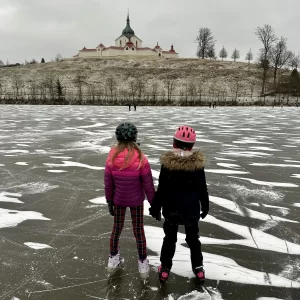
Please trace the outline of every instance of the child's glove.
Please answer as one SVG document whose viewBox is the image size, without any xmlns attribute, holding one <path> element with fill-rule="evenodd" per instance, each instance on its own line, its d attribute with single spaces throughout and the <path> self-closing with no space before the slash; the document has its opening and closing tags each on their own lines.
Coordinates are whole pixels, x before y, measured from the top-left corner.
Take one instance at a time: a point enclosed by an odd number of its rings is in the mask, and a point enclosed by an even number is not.
<svg viewBox="0 0 300 300">
<path fill-rule="evenodd" d="M 149 214 L 158 221 L 161 221 L 161 212 L 159 211 L 160 212 L 155 212 L 151 206 L 149 209 Z"/>
<path fill-rule="evenodd" d="M 205 211 L 201 213 L 200 216 L 203 220 L 206 216 L 207 216 L 208 212 L 209 211 Z"/>
<path fill-rule="evenodd" d="M 114 206 L 112 201 L 107 201 L 108 207 L 109 212 L 111 216 L 114 216 Z"/>
</svg>

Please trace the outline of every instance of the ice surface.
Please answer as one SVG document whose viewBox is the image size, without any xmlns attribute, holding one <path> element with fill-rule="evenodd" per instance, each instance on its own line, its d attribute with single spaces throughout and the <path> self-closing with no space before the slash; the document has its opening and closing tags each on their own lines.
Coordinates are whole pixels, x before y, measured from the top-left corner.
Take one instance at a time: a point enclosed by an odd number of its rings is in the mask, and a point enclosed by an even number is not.
<svg viewBox="0 0 300 300">
<path fill-rule="evenodd" d="M 105 270 L 113 217 L 107 211 L 103 182 L 104 164 L 110 147 L 115 143 L 114 131 L 119 122 L 130 121 L 137 125 L 139 132 L 138 141 L 149 160 L 156 186 L 160 170 L 159 158 L 163 152 L 172 148 L 172 137 L 176 129 L 182 122 L 195 127 L 198 139 L 195 148 L 203 151 L 206 157 L 206 175 L 211 202 L 209 215 L 200 222 L 200 238 L 203 245 L 205 265 L 207 277 L 206 291 L 211 299 L 239 299 L 240 295 L 252 293 L 249 299 L 264 297 L 271 299 L 278 293 L 278 299 L 293 298 L 295 287 L 299 287 L 300 278 L 299 269 L 300 244 L 299 235 L 299 176 L 298 172 L 300 137 L 298 112 L 291 108 L 220 108 L 212 111 L 207 108 L 156 107 L 138 108 L 137 112 L 129 112 L 123 107 L 53 106 L 14 106 L 2 106 L 0 122 L 0 131 L 3 136 L 0 140 L 0 205 L 1 251 L 0 298 L 45 298 L 50 297 L 60 299 L 108 298 L 113 300 L 120 299 L 200 299 L 205 293 L 195 289 L 192 277 L 189 252 L 182 234 L 178 234 L 178 246 L 170 281 L 164 294 L 158 284 L 154 267 L 159 264 L 159 253 L 163 237 L 162 224 L 149 217 L 149 201 L 144 202 L 144 221 L 151 265 L 150 284 L 141 288 L 136 276 L 136 247 L 128 212 L 120 242 L 122 255 L 126 256 L 127 265 L 122 274 L 111 284 L 107 282 Z M 31 245 L 45 250 L 29 249 Z M 208 284 L 219 289 L 214 291 Z"/>
</svg>

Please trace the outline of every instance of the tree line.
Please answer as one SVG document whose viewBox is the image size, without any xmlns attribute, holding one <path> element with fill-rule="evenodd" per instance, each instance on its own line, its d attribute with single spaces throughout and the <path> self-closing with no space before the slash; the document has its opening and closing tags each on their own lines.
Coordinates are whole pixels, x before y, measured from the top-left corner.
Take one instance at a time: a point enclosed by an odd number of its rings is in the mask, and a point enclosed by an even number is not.
<svg viewBox="0 0 300 300">
<path fill-rule="evenodd" d="M 262 70 L 261 79 L 262 84 L 261 91 L 261 95 L 266 95 L 266 85 L 270 77 L 274 78 L 271 85 L 269 84 L 271 91 L 276 93 L 280 88 L 280 80 L 278 80 L 278 74 L 281 69 L 285 67 L 287 68 L 298 69 L 300 62 L 300 57 L 290 50 L 288 50 L 286 38 L 281 36 L 280 38 L 276 36 L 274 28 L 270 25 L 266 24 L 260 27 L 257 27 L 254 33 L 262 44 L 262 47 L 259 51 L 257 59 L 258 66 Z M 216 41 L 210 29 L 204 27 L 200 28 L 196 38 L 197 46 L 197 57 L 203 59 L 217 59 L 215 48 Z M 228 57 L 228 53 L 224 45 L 219 52 L 219 56 L 222 60 L 222 61 Z M 246 54 L 245 59 L 250 64 L 255 57 L 251 49 Z M 231 58 L 236 62 L 240 57 L 240 51 L 235 48 L 232 53 Z"/>
<path fill-rule="evenodd" d="M 125 81 L 120 82 L 115 76 L 111 75 L 96 82 L 92 82 L 89 78 L 87 74 L 82 71 L 77 71 L 67 82 L 65 77 L 61 79 L 53 73 L 44 73 L 40 78 L 31 78 L 26 81 L 23 80 L 21 74 L 14 74 L 5 82 L 0 79 L 0 103 L 57 104 L 75 104 L 116 105 L 132 103 L 136 103 L 139 105 L 175 105 L 198 106 L 207 105 L 212 102 L 221 105 L 265 105 L 267 100 L 256 93 L 257 80 L 253 79 L 249 79 L 247 83 L 238 78 L 235 79 L 230 86 L 219 85 L 201 78 L 196 79 L 192 78 L 180 79 L 178 73 L 169 73 L 165 74 L 158 80 L 150 80 L 142 73 L 138 71 L 133 71 Z M 281 84 L 281 92 L 275 95 L 272 99 L 272 103 L 266 103 L 279 105 L 283 103 L 289 104 L 290 96 L 294 96 L 298 99 L 300 83 L 299 73 L 295 70 Z M 297 83 L 297 89 L 295 89 L 295 83 Z"/>
</svg>

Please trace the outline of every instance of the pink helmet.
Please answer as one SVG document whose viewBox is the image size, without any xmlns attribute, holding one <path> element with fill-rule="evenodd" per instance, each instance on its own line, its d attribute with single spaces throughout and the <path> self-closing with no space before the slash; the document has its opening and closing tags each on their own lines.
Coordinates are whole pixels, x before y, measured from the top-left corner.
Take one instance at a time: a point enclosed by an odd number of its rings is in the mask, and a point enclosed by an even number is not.
<svg viewBox="0 0 300 300">
<path fill-rule="evenodd" d="M 175 133 L 174 138 L 175 139 L 182 142 L 187 143 L 189 143 L 194 144 L 196 141 L 196 133 L 194 129 L 188 126 L 180 126 Z"/>
</svg>

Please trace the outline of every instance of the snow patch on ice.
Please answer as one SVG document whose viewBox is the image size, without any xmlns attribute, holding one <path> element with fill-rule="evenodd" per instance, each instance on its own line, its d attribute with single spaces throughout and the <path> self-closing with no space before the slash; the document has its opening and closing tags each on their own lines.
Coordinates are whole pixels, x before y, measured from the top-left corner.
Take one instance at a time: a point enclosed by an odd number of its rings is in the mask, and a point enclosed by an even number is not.
<svg viewBox="0 0 300 300">
<path fill-rule="evenodd" d="M 47 172 L 54 173 L 62 173 L 67 172 L 69 171 L 61 170 L 47 170 Z"/>
<path fill-rule="evenodd" d="M 72 159 L 72 157 L 64 156 L 50 156 L 50 158 L 54 158 L 66 160 L 68 159 Z"/>
<path fill-rule="evenodd" d="M 296 168 L 300 168 L 300 163 L 299 165 L 285 164 L 279 164 L 263 163 L 252 163 L 248 165 L 257 166 L 268 166 L 266 167 L 270 166 L 281 167 L 287 168 L 289 167 Z"/>
<path fill-rule="evenodd" d="M 230 175 L 235 174 L 235 175 L 242 174 L 249 174 L 249 172 L 245 171 L 232 170 L 224 169 L 205 169 L 205 172 L 219 174 L 232 174 Z"/>
<path fill-rule="evenodd" d="M 236 161 L 233 159 L 223 158 L 215 157 L 216 160 L 227 161 Z"/>
<path fill-rule="evenodd" d="M 294 205 L 292 206 L 299 207 L 300 207 L 300 203 L 294 203 Z"/>
<path fill-rule="evenodd" d="M 23 195 L 16 193 L 0 192 L 0 202 L 4 202 L 17 203 L 25 203 L 21 201 L 18 198 L 23 197 L 21 196 Z M 16 198 L 14 197 L 18 197 Z"/>
<path fill-rule="evenodd" d="M 159 179 L 160 171 L 157 171 L 152 169 L 151 171 L 152 173 L 153 178 L 158 179 Z"/>
<path fill-rule="evenodd" d="M 275 187 L 298 187 L 298 185 L 290 183 L 288 183 L 272 182 L 262 181 L 250 178 L 237 177 L 233 176 L 229 176 L 229 177 L 234 178 L 241 180 L 243 180 L 248 181 L 254 184 L 266 186 Z"/>
<path fill-rule="evenodd" d="M 243 185 L 235 184 L 234 184 L 227 185 L 231 192 L 231 197 L 235 200 L 240 200 L 238 201 L 243 202 L 246 204 L 253 199 L 258 200 L 262 202 L 270 201 L 273 203 L 274 201 L 278 202 L 282 200 L 284 198 L 284 194 L 278 191 L 274 191 L 269 188 L 250 189 L 247 187 Z"/>
<path fill-rule="evenodd" d="M 293 223 L 299 223 L 299 222 L 292 220 L 279 217 L 263 213 L 239 206 L 240 205 L 230 200 L 218 197 L 212 196 L 210 196 L 210 201 L 231 211 L 241 216 L 247 216 L 251 218 L 262 220 L 264 221 L 271 220 L 281 221 Z"/>
<path fill-rule="evenodd" d="M 255 300 L 283 300 L 285 299 L 270 297 L 260 297 Z"/>
<path fill-rule="evenodd" d="M 241 168 L 242 167 L 236 164 L 228 163 L 217 163 L 217 165 L 222 167 L 229 168 L 233 168 L 233 169 L 237 168 Z"/>
<path fill-rule="evenodd" d="M 243 267 L 239 265 L 232 259 L 224 256 L 207 253 L 203 253 L 206 273 L 206 278 L 213 280 L 219 280 L 247 284 L 295 288 L 300 288 L 300 282 L 293 281 L 277 275 L 268 273 L 261 272 Z M 190 278 L 195 277 L 190 266 L 190 251 L 188 247 L 181 246 L 186 243 L 185 241 L 185 235 L 181 233 L 178 233 L 176 250 L 173 262 L 172 272 L 180 276 Z M 161 242 L 164 236 L 163 230 L 160 228 L 149 226 L 145 226 L 145 230 L 147 238 L 147 245 L 150 250 L 158 254 L 155 256 L 148 256 L 151 265 L 158 266 L 160 265 L 160 258 Z"/>
<path fill-rule="evenodd" d="M 45 182 L 32 182 L 30 183 L 14 186 L 12 187 L 15 189 L 16 189 L 24 194 L 34 194 L 43 193 L 48 191 L 60 187 L 57 185 L 50 185 L 49 183 Z"/>
<path fill-rule="evenodd" d="M 29 164 L 26 162 L 17 162 L 14 164 L 19 165 L 23 165 L 24 166 Z"/>
<path fill-rule="evenodd" d="M 95 170 L 102 170 L 106 169 L 103 167 L 91 166 L 86 164 L 78 163 L 80 162 L 66 161 L 62 161 L 63 164 L 44 163 L 43 164 L 47 166 L 54 167 L 78 167 L 90 169 Z"/>
<path fill-rule="evenodd" d="M 231 156 L 238 157 L 259 157 L 272 156 L 273 154 L 261 152 L 242 151 L 241 152 L 235 151 L 234 151 L 230 151 L 226 152 L 220 152 L 220 154 Z"/>
<path fill-rule="evenodd" d="M 46 244 L 38 243 L 29 242 L 25 242 L 24 244 L 29 247 L 33 249 L 38 250 L 50 248 L 54 248 Z"/>
<path fill-rule="evenodd" d="M 105 196 L 101 196 L 103 197 L 99 197 L 89 200 L 89 202 L 96 204 L 107 204 Z"/>
<path fill-rule="evenodd" d="M 300 245 L 281 239 L 267 233 L 261 231 L 257 229 L 251 228 L 247 226 L 241 225 L 220 220 L 210 215 L 209 215 L 201 222 L 207 222 L 219 226 L 244 238 L 244 240 L 221 240 L 201 237 L 201 241 L 206 241 L 203 243 L 216 244 L 222 244 L 226 245 L 233 244 L 242 245 L 262 250 L 266 250 L 280 253 L 293 254 L 300 255 Z"/>
<path fill-rule="evenodd" d="M 29 153 L 29 151 L 27 150 L 21 150 L 15 149 L 17 150 L 0 150 L 0 153 Z"/>
<path fill-rule="evenodd" d="M 294 174 L 290 177 L 295 178 L 296 178 L 300 179 L 300 174 Z"/>
<path fill-rule="evenodd" d="M 97 124 L 82 126 L 76 128 L 92 128 L 99 127 L 107 125 L 108 124 L 102 123 L 95 123 Z"/>
<path fill-rule="evenodd" d="M 283 150 L 280 150 L 268 147 L 250 147 L 250 149 L 257 150 L 267 151 L 271 151 L 276 152 L 281 151 Z"/>
<path fill-rule="evenodd" d="M 21 211 L 5 209 L 0 208 L 0 228 L 13 227 L 17 226 L 18 224 L 23 222 L 27 220 L 49 220 L 51 219 L 45 217 L 40 213 L 32 211 Z"/>
</svg>

